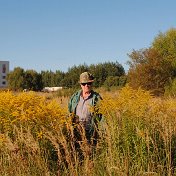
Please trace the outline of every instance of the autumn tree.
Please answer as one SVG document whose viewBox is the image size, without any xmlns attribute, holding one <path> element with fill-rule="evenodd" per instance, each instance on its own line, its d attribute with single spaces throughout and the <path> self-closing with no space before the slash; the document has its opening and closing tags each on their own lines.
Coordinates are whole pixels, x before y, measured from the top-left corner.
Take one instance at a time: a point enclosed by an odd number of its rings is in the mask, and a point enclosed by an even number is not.
<svg viewBox="0 0 176 176">
<path fill-rule="evenodd" d="M 146 90 L 150 90 L 153 94 L 158 95 L 165 93 L 164 92 L 164 87 L 166 83 L 167 83 L 170 76 L 170 72 L 168 71 L 170 68 L 170 64 L 166 63 L 164 59 L 155 49 L 150 48 L 148 49 L 141 50 L 139 51 L 135 51 L 135 50 L 129 55 L 131 59 L 129 72 L 128 73 L 129 84 L 134 88 L 138 88 L 140 87 Z"/>
<path fill-rule="evenodd" d="M 166 85 L 170 84 L 175 77 L 176 75 L 176 29 L 171 29 L 164 33 L 159 33 L 159 34 L 154 40 L 151 47 L 146 49 L 141 49 L 137 51 L 133 50 L 131 54 L 129 54 L 130 59 L 131 59 L 128 63 L 130 67 L 129 69 L 128 76 L 129 83 L 132 87 L 137 88 L 141 87 L 144 89 L 149 90 L 156 95 L 159 95 L 164 93 Z"/>
</svg>

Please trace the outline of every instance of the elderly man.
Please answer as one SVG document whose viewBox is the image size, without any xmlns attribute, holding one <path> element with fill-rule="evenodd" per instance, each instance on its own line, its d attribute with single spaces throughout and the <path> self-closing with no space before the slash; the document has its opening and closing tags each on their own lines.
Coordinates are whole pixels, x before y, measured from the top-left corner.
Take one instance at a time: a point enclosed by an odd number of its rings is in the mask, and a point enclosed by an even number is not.
<svg viewBox="0 0 176 176">
<path fill-rule="evenodd" d="M 93 138 L 94 145 L 97 141 L 97 134 L 96 130 L 97 126 L 97 122 L 101 120 L 102 116 L 99 112 L 98 114 L 98 110 L 96 107 L 97 103 L 102 99 L 100 95 L 96 92 L 92 90 L 92 85 L 94 81 L 94 79 L 93 75 L 88 72 L 84 72 L 80 75 L 80 79 L 79 81 L 81 88 L 82 89 L 78 91 L 73 94 L 70 99 L 68 107 L 69 108 L 69 112 L 74 114 L 75 115 L 74 122 L 76 122 L 80 124 L 83 128 L 85 130 L 85 134 L 88 142 L 92 144 L 91 139 Z M 96 112 L 95 110 L 96 108 Z M 77 117 L 77 121 L 76 119 Z"/>
</svg>

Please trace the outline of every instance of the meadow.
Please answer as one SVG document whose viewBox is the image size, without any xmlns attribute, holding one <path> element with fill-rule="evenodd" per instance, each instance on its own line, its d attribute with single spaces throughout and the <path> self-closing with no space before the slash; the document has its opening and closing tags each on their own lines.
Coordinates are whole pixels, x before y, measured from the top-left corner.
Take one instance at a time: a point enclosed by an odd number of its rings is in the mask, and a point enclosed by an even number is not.
<svg viewBox="0 0 176 176">
<path fill-rule="evenodd" d="M 0 175 L 5 176 L 53 176 L 58 175 L 81 176 L 162 176 L 167 176 L 176 175 L 176 99 L 173 98 L 155 97 L 148 92 L 141 89 L 135 90 L 128 86 L 120 90 L 106 91 L 99 90 L 103 98 L 99 106 L 100 110 L 103 115 L 103 119 L 99 124 L 99 140 L 96 147 L 92 148 L 86 141 L 84 132 L 82 132 L 82 141 L 80 141 L 80 149 L 82 153 L 81 161 L 74 144 L 74 135 L 73 131 L 75 127 L 71 122 L 72 116 L 68 113 L 67 106 L 69 97 L 57 94 L 44 94 L 33 92 L 23 92 L 18 94 L 8 91 L 0 91 Z"/>
</svg>

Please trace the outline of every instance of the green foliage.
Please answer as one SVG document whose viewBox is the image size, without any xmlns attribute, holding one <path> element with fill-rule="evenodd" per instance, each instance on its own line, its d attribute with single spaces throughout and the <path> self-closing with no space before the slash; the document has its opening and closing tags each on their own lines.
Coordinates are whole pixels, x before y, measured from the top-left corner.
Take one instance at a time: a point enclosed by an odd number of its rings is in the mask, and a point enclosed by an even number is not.
<svg viewBox="0 0 176 176">
<path fill-rule="evenodd" d="M 111 76 L 107 77 L 107 78 L 104 83 L 104 86 L 107 87 L 115 86 L 119 86 L 119 77 L 118 76 L 112 77 L 114 76 Z"/>
<path fill-rule="evenodd" d="M 127 79 L 127 78 L 125 75 L 123 76 L 118 77 L 120 76 L 108 76 L 105 81 L 103 85 L 103 86 L 107 88 L 114 87 L 121 87 L 125 86 Z"/>
<path fill-rule="evenodd" d="M 55 82 L 54 86 L 64 86 L 62 83 L 63 78 L 64 80 L 65 73 L 61 71 L 57 70 L 56 69 L 55 76 Z"/>
<path fill-rule="evenodd" d="M 24 69 L 23 69 L 19 67 L 15 67 L 17 68 L 13 68 L 15 69 L 9 73 L 7 77 L 8 84 L 10 89 L 17 90 L 23 90 L 25 86 L 24 85 Z"/>
<path fill-rule="evenodd" d="M 154 40 L 152 44 L 152 47 L 156 49 L 163 57 L 166 63 L 170 65 L 170 70 L 168 70 L 170 73 L 172 78 L 175 77 L 176 77 L 176 28 L 172 28 L 167 31 L 168 32 L 162 33 L 160 33 Z"/>
<path fill-rule="evenodd" d="M 156 49 L 159 53 L 165 57 L 165 58 L 170 60 L 171 58 L 171 61 L 175 59 L 176 59 L 176 29 L 174 28 L 172 28 L 167 31 L 168 32 L 162 33 L 160 32 L 159 34 L 154 40 L 152 44 L 152 47 Z"/>
<path fill-rule="evenodd" d="M 53 87 L 58 86 L 62 86 L 62 83 L 61 83 L 63 79 L 65 74 L 62 72 L 58 70 L 55 72 L 55 73 L 51 71 L 41 71 L 41 77 L 43 85 L 43 87 L 50 87 L 48 86 Z"/>
<path fill-rule="evenodd" d="M 120 87 L 124 87 L 126 85 L 127 81 L 127 76 L 125 75 L 121 76 L 119 78 L 119 85 Z"/>
<path fill-rule="evenodd" d="M 74 87 L 74 88 L 79 86 L 78 81 L 79 81 L 79 77 L 82 72 L 88 71 L 88 67 L 85 63 L 84 65 L 74 66 L 68 69 L 68 71 L 65 75 L 64 79 L 62 80 L 62 84 L 64 87 L 68 87 L 69 88 Z"/>
<path fill-rule="evenodd" d="M 112 63 L 114 62 L 104 62 L 106 63 L 102 63 L 95 65 L 91 64 L 93 65 L 88 66 L 85 64 L 77 66 L 74 66 L 68 69 L 69 70 L 65 73 L 59 70 L 56 70 L 56 72 L 51 71 L 41 71 L 41 73 L 37 73 L 37 72 L 33 70 L 29 70 L 25 71 L 24 70 L 20 68 L 16 69 L 9 74 L 8 80 L 9 84 L 9 88 L 16 90 L 30 89 L 31 90 L 40 90 L 44 87 L 57 87 L 72 88 L 77 89 L 80 87 L 79 82 L 79 77 L 82 72 L 88 71 L 92 73 L 94 75 L 95 79 L 94 86 L 97 87 L 101 87 L 109 76 L 114 77 L 119 77 L 119 81 L 121 79 L 120 77 L 125 75 L 125 72 L 123 67 L 118 62 Z M 120 84 L 123 85 L 123 83 Z"/>
<path fill-rule="evenodd" d="M 42 90 L 43 86 L 41 76 L 42 75 L 33 70 L 26 70 L 24 74 L 24 87 L 27 89 L 35 91 L 40 90 Z"/>
<path fill-rule="evenodd" d="M 41 72 L 42 78 L 42 80 L 44 87 L 48 87 L 46 86 L 51 85 L 54 83 L 52 83 L 53 81 L 54 73 L 52 71 L 43 71 Z"/>
<path fill-rule="evenodd" d="M 42 75 L 33 70 L 31 70 L 23 71 L 25 70 L 19 67 L 16 67 L 15 69 L 8 74 L 7 79 L 9 86 L 10 89 L 15 90 L 21 90 L 25 89 L 37 91 L 42 89 L 43 87 L 41 76 Z"/>
<path fill-rule="evenodd" d="M 119 77 L 124 75 L 125 73 L 124 68 L 117 62 L 105 62 L 105 63 L 94 65 L 90 65 L 89 70 L 95 77 L 95 87 L 99 87 L 103 86 L 104 83 L 109 76 L 116 77 L 114 76 L 118 76 Z"/>
<path fill-rule="evenodd" d="M 101 64 L 97 64 L 99 65 L 91 65 L 90 68 L 90 72 L 94 75 L 95 79 L 96 80 L 94 84 L 96 86 L 94 87 L 98 87 L 102 85 L 106 79 L 106 71 L 104 70 L 106 70 L 104 66 Z"/>
<path fill-rule="evenodd" d="M 165 91 L 164 95 L 167 96 L 171 96 L 175 97 L 176 95 L 176 78 L 172 80 L 169 84 L 165 86 Z"/>
</svg>

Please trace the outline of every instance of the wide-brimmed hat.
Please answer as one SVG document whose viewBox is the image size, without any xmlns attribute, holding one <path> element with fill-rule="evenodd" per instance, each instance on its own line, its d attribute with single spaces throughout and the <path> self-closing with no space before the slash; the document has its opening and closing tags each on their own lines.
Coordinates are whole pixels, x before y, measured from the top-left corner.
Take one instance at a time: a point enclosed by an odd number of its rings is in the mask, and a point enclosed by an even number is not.
<svg viewBox="0 0 176 176">
<path fill-rule="evenodd" d="M 94 80 L 94 79 L 93 75 L 88 72 L 83 72 L 80 76 L 79 84 L 80 83 L 84 83 L 93 82 Z"/>
</svg>

